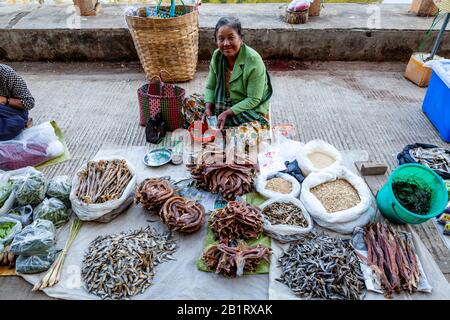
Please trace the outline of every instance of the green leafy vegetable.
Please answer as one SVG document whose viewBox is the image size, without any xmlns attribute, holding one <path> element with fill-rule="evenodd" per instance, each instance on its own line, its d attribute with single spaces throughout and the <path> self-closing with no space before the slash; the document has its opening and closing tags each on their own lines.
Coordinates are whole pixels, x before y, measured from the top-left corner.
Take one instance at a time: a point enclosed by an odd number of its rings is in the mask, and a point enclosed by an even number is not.
<svg viewBox="0 0 450 320">
<path fill-rule="evenodd" d="M 56 198 L 60 200 L 65 204 L 67 208 L 70 208 L 70 198 L 69 200 L 71 189 L 71 181 L 69 177 L 67 176 L 57 176 L 50 180 L 48 184 L 47 192 L 47 196 L 51 198 L 52 197 Z"/>
<path fill-rule="evenodd" d="M 11 194 L 11 193 L 13 189 L 13 184 L 9 181 L 7 182 L 2 184 L 1 182 L 0 185 L 0 208 L 3 207 L 3 206 Z"/>
<path fill-rule="evenodd" d="M 16 204 L 19 206 L 30 205 L 35 206 L 42 202 L 45 197 L 46 189 L 46 180 L 42 172 L 31 172 L 28 173 L 12 177 L 13 182 L 16 189 Z"/>
<path fill-rule="evenodd" d="M 0 238 L 2 239 L 6 238 L 16 224 L 17 223 L 11 222 L 5 222 L 1 224 L 0 225 Z"/>
<path fill-rule="evenodd" d="M 394 195 L 403 207 L 404 207 L 411 212 L 424 215 L 428 213 L 430 209 L 431 201 L 431 192 L 420 187 L 417 183 L 410 181 L 394 181 L 392 185 Z"/>
<path fill-rule="evenodd" d="M 44 219 L 53 222 L 54 226 L 57 228 L 65 224 L 69 220 L 69 216 L 66 207 L 62 201 L 56 198 L 49 198 L 51 199 L 46 199 L 40 204 L 35 208 L 33 215 L 33 220 L 40 219 Z"/>
</svg>

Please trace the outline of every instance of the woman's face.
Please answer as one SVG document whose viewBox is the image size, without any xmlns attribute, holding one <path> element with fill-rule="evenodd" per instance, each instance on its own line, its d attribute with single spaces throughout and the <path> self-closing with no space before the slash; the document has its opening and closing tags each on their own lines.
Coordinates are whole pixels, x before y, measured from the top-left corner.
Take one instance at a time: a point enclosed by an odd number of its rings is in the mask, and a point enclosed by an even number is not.
<svg viewBox="0 0 450 320">
<path fill-rule="evenodd" d="M 239 50 L 242 43 L 242 39 L 236 31 L 236 30 L 229 26 L 226 25 L 219 28 L 217 35 L 217 44 L 219 49 L 224 56 L 233 58 L 237 56 Z"/>
</svg>

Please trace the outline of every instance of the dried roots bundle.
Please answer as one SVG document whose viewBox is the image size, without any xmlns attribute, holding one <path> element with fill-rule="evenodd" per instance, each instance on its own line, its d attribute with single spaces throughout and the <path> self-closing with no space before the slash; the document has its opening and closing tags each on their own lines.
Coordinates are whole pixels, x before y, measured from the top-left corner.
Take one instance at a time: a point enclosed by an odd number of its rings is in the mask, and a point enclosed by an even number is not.
<svg viewBox="0 0 450 320">
<path fill-rule="evenodd" d="M 226 199 L 234 199 L 236 197 L 252 191 L 254 184 L 254 180 L 257 170 L 257 165 L 252 163 L 240 164 L 230 164 L 224 163 L 208 164 L 192 165 L 188 166 L 191 172 L 192 176 L 197 182 L 198 187 L 202 188 L 208 191 L 221 194 Z"/>
<path fill-rule="evenodd" d="M 227 243 L 231 240 L 240 239 L 258 238 L 263 230 L 263 219 L 259 208 L 253 206 L 244 202 L 229 201 L 226 207 L 219 209 L 212 213 L 211 218 L 211 227 L 215 232 L 221 242 Z"/>
<path fill-rule="evenodd" d="M 365 241 L 368 251 L 368 264 L 374 272 L 379 278 L 386 297 L 390 297 L 393 292 L 399 292 L 402 290 L 410 292 L 416 291 L 419 283 L 419 272 L 418 261 L 416 255 L 409 239 L 401 236 L 388 225 L 380 223 L 377 223 L 366 226 L 365 231 Z"/>
<path fill-rule="evenodd" d="M 89 161 L 86 168 L 78 173 L 79 180 L 75 195 L 82 201 L 88 204 L 97 203 L 103 203 L 115 199 L 119 199 L 133 176 L 127 165 L 125 160 L 111 160 Z"/>
<path fill-rule="evenodd" d="M 13 268 L 15 265 L 15 263 L 17 256 L 10 252 L 10 246 L 6 246 L 2 252 L 0 252 L 0 266 L 5 266 L 9 268 Z"/>
<path fill-rule="evenodd" d="M 214 270 L 217 274 L 221 274 L 227 277 L 234 277 L 243 275 L 244 271 L 252 272 L 256 271 L 258 265 L 264 260 L 268 262 L 271 253 L 271 249 L 259 244 L 256 246 L 251 247 L 247 245 L 241 240 L 236 247 L 230 247 L 223 243 L 213 245 L 203 253 L 203 260 L 210 270 Z"/>
<path fill-rule="evenodd" d="M 174 192 L 168 181 L 160 178 L 148 178 L 143 181 L 136 187 L 135 194 L 135 201 L 141 204 L 143 208 L 152 211 L 158 211 L 169 198 L 173 196 Z"/>
<path fill-rule="evenodd" d="M 167 225 L 170 230 L 189 233 L 199 230 L 205 221 L 205 210 L 203 206 L 193 201 L 176 195 L 165 202 L 159 214 L 163 222 Z"/>
</svg>

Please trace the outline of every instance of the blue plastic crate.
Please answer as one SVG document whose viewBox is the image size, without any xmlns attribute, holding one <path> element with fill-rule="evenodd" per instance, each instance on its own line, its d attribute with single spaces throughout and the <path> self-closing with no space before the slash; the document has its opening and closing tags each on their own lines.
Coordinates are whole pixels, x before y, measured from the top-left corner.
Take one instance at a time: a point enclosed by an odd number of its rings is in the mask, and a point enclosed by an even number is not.
<svg viewBox="0 0 450 320">
<path fill-rule="evenodd" d="M 442 60 L 438 61 L 434 61 L 432 66 L 433 71 L 423 103 L 422 109 L 435 127 L 444 141 L 450 142 L 450 60 Z"/>
</svg>

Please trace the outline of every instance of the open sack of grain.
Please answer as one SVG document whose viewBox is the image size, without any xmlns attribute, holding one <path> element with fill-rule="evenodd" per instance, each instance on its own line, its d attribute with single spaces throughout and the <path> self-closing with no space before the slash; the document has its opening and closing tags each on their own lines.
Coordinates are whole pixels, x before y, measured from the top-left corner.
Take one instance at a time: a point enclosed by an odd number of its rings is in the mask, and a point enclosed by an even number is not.
<svg viewBox="0 0 450 320">
<path fill-rule="evenodd" d="M 373 219 L 375 214 L 370 191 L 364 180 L 344 167 L 340 166 L 330 170 L 311 173 L 302 184 L 302 189 L 300 199 L 308 212 L 316 223 L 331 230 L 345 234 L 352 233 L 355 227 L 363 226 Z"/>
<path fill-rule="evenodd" d="M 313 224 L 312 219 L 303 205 L 298 199 L 288 196 L 283 196 L 270 199 L 260 205 L 260 207 L 264 220 L 263 228 L 265 233 L 275 239 L 283 243 L 298 240 L 303 237 L 312 230 Z"/>
<path fill-rule="evenodd" d="M 109 222 L 129 207 L 133 201 L 134 197 L 134 191 L 136 184 L 136 177 L 135 170 L 131 163 L 124 158 L 118 157 L 107 157 L 105 158 L 92 160 L 78 170 L 72 181 L 72 188 L 70 198 L 73 210 L 80 219 L 84 221 Z"/>
<path fill-rule="evenodd" d="M 329 144 L 321 140 L 312 140 L 304 145 L 301 151 L 297 156 L 297 160 L 303 174 L 306 176 L 313 172 L 317 172 L 325 170 L 329 171 L 341 165 L 342 161 L 342 155 L 336 148 Z"/>
<path fill-rule="evenodd" d="M 271 173 L 265 174 L 260 174 L 257 179 L 256 184 L 256 191 L 262 195 L 267 198 L 271 198 L 283 196 L 288 196 L 296 198 L 299 196 L 301 188 L 300 184 L 295 178 L 288 174 L 279 172 L 275 172 Z"/>
</svg>

